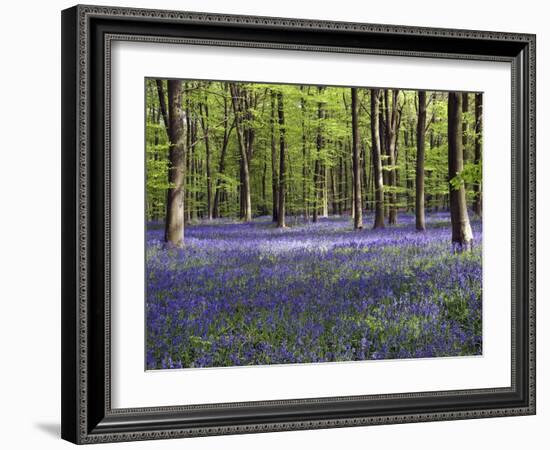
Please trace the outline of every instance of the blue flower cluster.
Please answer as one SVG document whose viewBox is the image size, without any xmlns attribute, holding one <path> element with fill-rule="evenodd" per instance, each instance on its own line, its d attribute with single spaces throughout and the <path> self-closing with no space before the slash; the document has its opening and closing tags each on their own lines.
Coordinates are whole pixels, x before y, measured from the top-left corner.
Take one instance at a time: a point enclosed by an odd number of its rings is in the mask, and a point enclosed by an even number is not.
<svg viewBox="0 0 550 450">
<path fill-rule="evenodd" d="M 473 222 L 475 245 L 472 252 L 455 254 L 451 247 L 449 214 L 433 213 L 427 216 L 427 232 L 415 232 L 413 215 L 400 214 L 400 225 L 382 230 L 353 231 L 349 217 L 332 217 L 313 224 L 290 218 L 288 228 L 277 230 L 266 217 L 247 224 L 220 220 L 187 227 L 185 249 L 166 248 L 162 241 L 162 224 L 149 224 L 146 249 L 147 285 L 146 316 L 147 335 L 146 364 L 148 369 L 231 366 L 475 355 L 482 354 L 481 324 L 482 288 L 481 252 L 481 222 Z M 368 214 L 364 221 L 370 223 L 372 218 Z"/>
</svg>

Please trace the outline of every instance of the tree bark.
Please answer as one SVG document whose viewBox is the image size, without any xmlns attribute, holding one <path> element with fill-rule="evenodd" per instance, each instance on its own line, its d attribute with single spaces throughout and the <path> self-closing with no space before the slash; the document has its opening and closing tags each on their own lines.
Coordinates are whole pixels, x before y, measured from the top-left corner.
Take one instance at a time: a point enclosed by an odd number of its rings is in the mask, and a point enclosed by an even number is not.
<svg viewBox="0 0 550 450">
<path fill-rule="evenodd" d="M 285 127 L 284 110 L 283 95 L 280 91 L 277 95 L 278 105 L 278 111 L 280 155 L 279 178 L 278 203 L 278 208 L 277 227 L 281 228 L 285 227 L 285 204 L 286 182 L 285 164 L 286 152 Z"/>
<path fill-rule="evenodd" d="M 354 229 L 362 229 L 363 225 L 362 220 L 362 193 L 361 184 L 362 178 L 361 169 L 360 146 L 360 142 L 358 122 L 358 109 L 357 88 L 351 88 L 351 101 L 352 123 L 352 153 L 354 189 L 353 188 L 354 206 Z"/>
<path fill-rule="evenodd" d="M 322 217 L 328 217 L 328 167 L 324 162 L 321 166 L 322 177 L 321 181 L 322 185 Z"/>
<path fill-rule="evenodd" d="M 380 138 L 379 114 L 380 100 L 380 91 L 377 89 L 370 89 L 371 99 L 370 105 L 371 125 L 372 147 L 373 170 L 375 197 L 375 219 L 373 229 L 384 228 L 384 189 L 382 169 Z"/>
<path fill-rule="evenodd" d="M 232 131 L 234 126 L 235 122 L 229 127 L 229 110 L 228 106 L 227 97 L 224 96 L 224 133 L 219 165 L 218 168 L 218 175 L 216 183 L 215 190 L 213 206 L 213 214 L 215 218 L 220 218 L 220 209 L 219 205 L 220 201 L 221 180 L 220 175 L 223 175 L 225 171 L 225 160 L 230 137 Z"/>
<path fill-rule="evenodd" d="M 336 178 L 335 167 L 331 167 L 330 170 L 330 176 L 331 192 L 332 208 L 332 212 L 333 216 L 338 214 L 338 210 L 337 183 Z"/>
<path fill-rule="evenodd" d="M 388 166 L 391 166 L 388 170 L 388 184 L 392 190 L 389 194 L 389 208 L 388 223 L 391 225 L 396 224 L 397 220 L 397 208 L 396 204 L 397 198 L 394 190 L 397 186 L 396 179 L 396 171 L 395 167 L 396 161 L 396 146 L 399 115 L 397 105 L 399 90 L 395 89 L 391 90 L 392 94 L 391 99 L 391 106 L 390 108 L 389 93 L 390 90 L 386 89 L 384 92 L 386 120 L 385 121 Z"/>
<path fill-rule="evenodd" d="M 239 92 L 237 87 L 234 83 L 230 83 L 230 87 L 233 107 L 236 118 L 236 127 L 241 160 L 242 180 L 242 185 L 241 185 L 244 210 L 242 212 L 242 219 L 246 222 L 252 221 L 252 214 L 251 201 L 250 186 L 249 165 L 248 156 L 243 129 L 242 120 L 242 111 L 239 105 Z"/>
<path fill-rule="evenodd" d="M 307 174 L 308 176 L 307 163 L 307 146 L 306 127 L 305 123 L 306 113 L 306 102 L 304 96 L 304 86 L 301 86 L 301 91 L 302 99 L 301 97 L 302 133 L 302 198 L 302 202 L 304 210 L 305 220 L 309 221 L 308 195 Z"/>
<path fill-rule="evenodd" d="M 425 141 L 426 119 L 426 91 L 418 91 L 418 115 L 416 135 L 417 152 L 416 165 L 416 196 L 415 203 L 416 229 L 419 231 L 425 231 L 425 200 L 424 196 L 425 184 L 424 163 L 425 157 Z"/>
<path fill-rule="evenodd" d="M 465 116 L 469 109 L 469 96 L 467 92 L 463 92 L 462 95 L 462 134 L 463 156 L 463 162 L 465 163 L 468 159 L 468 123 Z"/>
<path fill-rule="evenodd" d="M 474 162 L 478 167 L 481 163 L 482 153 L 482 127 L 483 129 L 482 114 L 483 106 L 482 93 L 477 93 L 475 96 L 475 149 Z M 474 184 L 474 202 L 473 207 L 474 213 L 481 218 L 482 212 L 482 191 L 481 189 L 482 183 L 481 179 Z"/>
<path fill-rule="evenodd" d="M 275 133 L 276 109 L 276 93 L 271 90 L 271 116 L 270 120 L 271 132 L 271 157 L 272 179 L 272 221 L 278 223 L 278 206 L 279 200 L 278 193 L 279 186 L 278 188 L 279 181 L 277 165 L 277 150 Z"/>
<path fill-rule="evenodd" d="M 451 214 L 452 234 L 452 241 L 454 252 L 460 252 L 470 250 L 472 245 L 473 237 L 468 215 L 465 192 L 464 183 L 460 182 L 459 186 L 454 186 L 450 181 L 462 172 L 463 168 L 463 152 L 461 135 L 462 113 L 462 98 L 460 93 L 450 92 L 448 95 L 448 165 L 449 187 L 449 197 Z"/>
<path fill-rule="evenodd" d="M 167 202 L 165 226 L 165 241 L 171 245 L 178 247 L 182 247 L 184 242 L 184 198 L 185 164 L 185 138 L 184 115 L 182 104 L 182 82 L 179 80 L 168 80 L 168 126 L 167 128 L 169 140 L 169 158 Z"/>
<path fill-rule="evenodd" d="M 344 189 L 342 185 L 344 182 L 345 171 L 344 170 L 344 159 L 340 153 L 339 160 L 339 169 L 338 192 L 338 214 L 341 215 L 343 214 L 343 206 Z M 340 141 L 339 147 L 341 153 L 343 145 Z"/>
<path fill-rule="evenodd" d="M 212 220 L 213 216 L 212 188 L 211 169 L 210 165 L 211 155 L 211 151 L 209 131 L 209 121 L 208 98 L 207 94 L 205 92 L 204 103 L 200 104 L 201 117 L 200 121 L 203 135 L 206 153 L 206 159 L 205 163 L 206 167 L 207 195 L 207 214 L 208 220 Z"/>
<path fill-rule="evenodd" d="M 313 222 L 318 222 L 318 208 L 319 192 L 321 187 L 320 183 L 321 173 L 321 166 L 320 155 L 323 148 L 324 142 L 322 131 L 322 122 L 324 118 L 324 113 L 323 104 L 320 100 L 318 103 L 318 117 L 317 134 L 316 143 L 317 151 L 315 160 L 314 177 L 314 190 L 313 213 Z M 318 87 L 319 93 L 323 92 L 322 91 L 322 87 Z"/>
</svg>

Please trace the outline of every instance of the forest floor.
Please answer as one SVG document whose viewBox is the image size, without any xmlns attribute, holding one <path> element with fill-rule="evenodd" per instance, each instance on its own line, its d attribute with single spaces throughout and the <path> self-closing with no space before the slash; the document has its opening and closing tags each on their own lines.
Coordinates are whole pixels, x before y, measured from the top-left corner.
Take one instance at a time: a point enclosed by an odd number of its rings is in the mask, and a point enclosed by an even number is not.
<svg viewBox="0 0 550 450">
<path fill-rule="evenodd" d="M 372 215 L 364 217 L 365 230 L 353 231 L 350 216 L 322 219 L 317 223 L 304 223 L 303 219 L 287 218 L 288 229 L 277 229 L 268 218 L 259 218 L 247 224 L 226 220 L 219 220 L 186 226 L 184 249 L 168 249 L 162 242 L 162 224 L 149 224 L 147 235 L 147 297 L 146 312 L 148 369 L 296 363 L 473 355 L 481 354 L 482 231 L 480 221 L 473 220 L 474 246 L 471 252 L 460 254 L 452 253 L 449 213 L 427 213 L 427 232 L 416 232 L 413 215 L 401 213 L 398 217 L 398 225 L 380 230 L 371 231 Z"/>
</svg>

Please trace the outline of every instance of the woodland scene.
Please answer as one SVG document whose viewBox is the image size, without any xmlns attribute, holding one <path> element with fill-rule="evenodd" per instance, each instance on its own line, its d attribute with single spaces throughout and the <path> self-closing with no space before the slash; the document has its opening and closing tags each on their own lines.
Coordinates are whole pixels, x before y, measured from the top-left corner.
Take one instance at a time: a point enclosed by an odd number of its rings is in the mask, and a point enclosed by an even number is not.
<svg viewBox="0 0 550 450">
<path fill-rule="evenodd" d="M 146 369 L 164 369 L 480 355 L 482 351 L 482 199 L 483 93 L 424 91 L 388 88 L 324 86 L 146 78 L 145 82 L 146 234 Z"/>
</svg>

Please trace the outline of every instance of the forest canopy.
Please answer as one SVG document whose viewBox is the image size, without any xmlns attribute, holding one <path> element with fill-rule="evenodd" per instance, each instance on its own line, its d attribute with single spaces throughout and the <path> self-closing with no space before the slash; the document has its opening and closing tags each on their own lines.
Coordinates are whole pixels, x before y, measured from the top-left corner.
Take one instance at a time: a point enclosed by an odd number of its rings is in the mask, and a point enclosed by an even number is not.
<svg viewBox="0 0 550 450">
<path fill-rule="evenodd" d="M 249 222 L 254 217 L 270 215 L 279 228 L 288 226 L 290 218 L 315 222 L 321 217 L 332 215 L 351 215 L 355 230 L 372 226 L 376 228 L 397 224 L 397 211 L 415 213 L 417 230 L 425 230 L 424 211 L 450 210 L 453 224 L 453 242 L 468 249 L 472 237 L 464 223 L 469 214 L 481 215 L 482 150 L 482 94 L 426 91 L 188 80 L 146 79 L 146 213 L 148 221 L 165 221 L 165 241 L 178 246 L 184 245 L 184 225 L 201 219 L 234 218 Z M 362 211 L 374 211 L 373 224 L 362 223 Z"/>
</svg>

